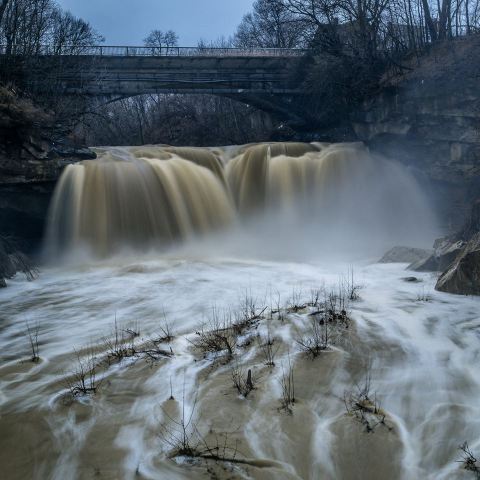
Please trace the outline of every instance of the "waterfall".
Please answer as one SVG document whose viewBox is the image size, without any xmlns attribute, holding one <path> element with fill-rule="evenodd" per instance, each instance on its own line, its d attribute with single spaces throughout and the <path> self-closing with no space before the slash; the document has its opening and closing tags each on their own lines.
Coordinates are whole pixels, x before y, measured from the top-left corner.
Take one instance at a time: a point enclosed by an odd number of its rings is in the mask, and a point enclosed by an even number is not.
<svg viewBox="0 0 480 480">
<path fill-rule="evenodd" d="M 87 247 L 99 256 L 107 256 L 125 246 L 141 249 L 157 247 L 229 227 L 236 221 L 258 216 L 265 220 L 275 216 L 276 221 L 289 226 L 289 215 L 299 220 L 292 228 L 302 230 L 304 225 L 319 227 L 324 239 L 334 234 L 343 237 L 363 231 L 371 236 L 417 232 L 432 224 L 430 210 L 423 194 L 414 179 L 402 165 L 372 154 L 361 144 L 338 144 L 267 143 L 215 149 L 160 146 L 151 146 L 98 149 L 98 159 L 80 162 L 67 167 L 58 182 L 50 208 L 45 246 L 52 255 L 71 251 L 78 247 Z"/>
</svg>

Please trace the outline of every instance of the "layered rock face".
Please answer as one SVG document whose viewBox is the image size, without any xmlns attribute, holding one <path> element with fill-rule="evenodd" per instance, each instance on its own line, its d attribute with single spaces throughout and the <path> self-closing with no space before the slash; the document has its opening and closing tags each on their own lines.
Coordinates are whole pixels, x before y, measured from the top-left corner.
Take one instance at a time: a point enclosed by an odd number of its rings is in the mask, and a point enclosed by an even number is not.
<svg viewBox="0 0 480 480">
<path fill-rule="evenodd" d="M 37 106 L 31 100 L 20 97 L 13 91 L 0 86 L 0 184 L 18 184 L 46 182 L 56 181 L 64 166 L 74 160 L 95 158 L 95 154 L 87 148 L 77 148 L 69 144 L 61 125 L 56 125 L 53 115 Z"/>
<path fill-rule="evenodd" d="M 466 217 L 472 198 L 476 198 L 480 191 L 480 91 L 478 85 L 480 74 L 480 36 L 473 36 L 433 47 L 431 52 L 419 60 L 413 58 L 407 62 L 401 73 L 395 72 L 384 78 L 381 93 L 364 104 L 363 110 L 354 116 L 353 125 L 359 138 L 369 144 L 371 148 L 403 162 L 415 170 L 428 181 L 443 217 L 443 226 L 451 230 L 457 229 Z"/>
<path fill-rule="evenodd" d="M 52 115 L 36 106 L 29 100 L 20 98 L 11 90 L 0 87 L 0 234 L 12 236 L 21 240 L 21 247 L 29 252 L 39 246 L 49 203 L 54 185 L 64 167 L 68 164 L 82 159 L 95 158 L 95 154 L 89 149 L 72 147 L 66 140 L 57 141 L 59 126 L 54 124 Z"/>
<path fill-rule="evenodd" d="M 480 232 L 471 238 L 452 263 L 447 269 L 439 278 L 435 288 L 440 291 L 458 294 L 473 295 L 480 295 Z"/>
</svg>

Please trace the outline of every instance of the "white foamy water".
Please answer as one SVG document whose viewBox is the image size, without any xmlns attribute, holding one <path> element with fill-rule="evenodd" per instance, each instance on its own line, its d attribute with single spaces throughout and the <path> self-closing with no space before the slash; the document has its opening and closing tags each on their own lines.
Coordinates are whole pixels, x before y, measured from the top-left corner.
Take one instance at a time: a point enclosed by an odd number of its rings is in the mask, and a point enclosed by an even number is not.
<svg viewBox="0 0 480 480">
<path fill-rule="evenodd" d="M 204 149 L 156 146 L 101 149 L 98 160 L 68 166 L 59 182 L 52 203 L 46 245 L 48 262 L 34 283 L 15 278 L 0 293 L 0 463 L 7 479 L 66 479 L 117 478 L 180 479 L 202 478 L 309 479 L 432 479 L 470 478 L 460 462 L 459 444 L 467 440 L 473 452 L 480 451 L 479 396 L 479 299 L 434 292 L 435 276 L 421 273 L 416 282 L 406 282 L 405 264 L 381 265 L 373 261 L 394 244 L 430 245 L 436 232 L 435 219 L 426 197 L 411 174 L 396 162 L 372 155 L 359 144 L 262 144 L 239 147 Z M 328 327 L 326 301 L 351 279 L 352 270 L 361 298 L 349 301 L 336 324 Z M 308 357 L 299 344 L 314 325 L 331 332 L 326 347 L 315 360 Z M 213 327 L 216 338 L 227 335 L 220 352 L 202 352 L 198 340 Z M 246 398 L 235 389 L 232 379 L 250 369 L 253 387 Z M 74 380 L 84 370 L 88 388 L 92 364 L 96 372 L 96 390 L 80 394 Z M 295 402 L 282 409 L 282 384 L 292 371 Z M 31 362 L 26 327 L 39 333 L 39 363 Z M 266 366 L 262 353 L 269 334 L 273 342 L 275 365 Z M 374 407 L 369 424 L 352 414 L 352 407 Z M 368 403 L 348 401 L 369 382 Z M 119 335 L 128 358 L 115 359 Z M 175 338 L 163 338 L 167 321 Z M 201 450 L 205 456 L 190 458 Z"/>
<path fill-rule="evenodd" d="M 298 403 L 291 416 L 279 410 L 281 368 L 286 366 L 287 354 L 281 351 L 275 368 L 264 374 L 259 388 L 248 399 L 240 399 L 231 384 L 228 365 L 219 366 L 208 372 L 212 361 L 195 355 L 187 339 L 208 319 L 212 306 L 235 308 L 247 291 L 259 305 L 272 306 L 279 295 L 284 305 L 294 296 L 308 299 L 312 288 L 335 286 L 352 265 L 276 262 L 209 257 L 202 259 L 165 255 L 159 256 L 123 258 L 59 269 L 44 269 L 39 280 L 29 283 L 17 278 L 0 294 L 1 394 L 1 423 L 9 440 L 2 450 L 2 464 L 12 474 L 7 478 L 92 478 L 97 471 L 107 478 L 135 478 L 136 470 L 144 478 L 204 478 L 200 466 L 183 466 L 167 458 L 159 427 L 165 417 L 161 407 L 170 397 L 169 378 L 173 379 L 173 394 L 177 400 L 185 393 L 187 410 L 197 395 L 201 428 L 219 422 L 214 428 L 240 429 L 249 459 L 270 461 L 269 467 L 235 468 L 235 476 L 262 478 L 461 478 L 458 445 L 467 439 L 473 451 L 480 449 L 480 375 L 477 364 L 480 352 L 480 300 L 434 292 L 435 278 L 430 274 L 417 274 L 420 283 L 405 283 L 405 265 L 355 264 L 355 281 L 362 286 L 361 299 L 351 304 L 351 314 L 356 330 L 352 344 L 340 342 L 315 360 L 305 360 L 295 341 L 294 327 L 304 328 L 309 320 L 304 313 L 289 313 L 283 322 L 272 320 L 273 334 L 289 346 L 291 362 L 296 362 Z M 158 331 L 164 313 L 172 325 L 177 339 L 171 344 L 176 356 L 151 365 L 141 358 L 111 365 L 103 374 L 105 378 L 98 393 L 65 406 L 60 397 L 64 374 L 75 368 L 74 350 L 97 344 L 111 332 L 115 316 L 121 325 L 137 325 L 143 338 Z M 357 422 L 344 414 L 343 395 L 356 382 L 361 382 L 366 364 L 371 363 L 372 390 L 395 426 L 395 432 L 357 433 L 357 442 L 393 441 L 390 458 L 370 459 L 370 467 L 363 458 L 342 459 L 342 448 L 347 448 L 337 429 L 339 421 Z M 28 363 L 28 339 L 24 336 L 25 322 L 40 325 L 40 364 Z M 251 368 L 263 368 L 255 347 L 238 350 L 239 361 Z M 42 437 L 49 447 L 45 452 L 25 451 L 21 439 L 27 425 L 31 443 Z M 252 333 L 266 332 L 267 316 Z M 390 465 L 391 477 L 382 477 L 382 464 Z M 28 460 L 23 467 L 13 468 L 21 459 Z M 308 428 L 301 427 L 308 420 Z"/>
</svg>

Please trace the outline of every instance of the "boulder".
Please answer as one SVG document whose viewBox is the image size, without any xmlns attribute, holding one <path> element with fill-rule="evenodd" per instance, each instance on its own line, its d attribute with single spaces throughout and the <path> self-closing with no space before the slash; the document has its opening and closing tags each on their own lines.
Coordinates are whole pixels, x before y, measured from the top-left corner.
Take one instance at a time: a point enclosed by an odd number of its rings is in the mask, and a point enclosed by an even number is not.
<svg viewBox="0 0 480 480">
<path fill-rule="evenodd" d="M 395 246 L 384 254 L 382 258 L 379 261 L 379 263 L 411 263 L 418 262 L 424 260 L 429 257 L 432 253 L 432 251 L 412 247 L 400 246 Z"/>
<path fill-rule="evenodd" d="M 419 278 L 412 276 L 408 276 L 410 277 L 406 277 L 402 278 L 403 281 L 409 283 L 419 283 L 422 281 L 418 279 Z"/>
<path fill-rule="evenodd" d="M 471 238 L 453 262 L 439 278 L 435 288 L 440 291 L 457 294 L 472 295 L 480 295 L 480 231 Z"/>
<path fill-rule="evenodd" d="M 448 268 L 458 255 L 459 255 L 466 243 L 464 240 L 452 237 L 446 237 L 435 241 L 433 253 L 427 257 L 411 263 L 407 268 L 410 270 L 421 272 L 436 271 L 443 271 Z"/>
</svg>

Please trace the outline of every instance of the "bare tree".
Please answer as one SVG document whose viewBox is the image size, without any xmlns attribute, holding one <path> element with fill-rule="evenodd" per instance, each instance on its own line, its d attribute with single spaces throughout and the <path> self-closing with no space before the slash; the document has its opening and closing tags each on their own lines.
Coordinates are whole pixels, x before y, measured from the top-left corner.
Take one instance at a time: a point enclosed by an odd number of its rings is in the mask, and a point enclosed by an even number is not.
<svg viewBox="0 0 480 480">
<path fill-rule="evenodd" d="M 174 31 L 170 30 L 165 32 L 161 30 L 152 30 L 149 34 L 144 40 L 144 44 L 146 47 L 150 47 L 153 54 L 169 54 L 173 48 L 178 46 L 178 35 Z"/>
<path fill-rule="evenodd" d="M 53 47 L 52 53 L 59 53 L 60 49 L 67 46 L 72 49 L 96 44 L 104 40 L 102 36 L 97 33 L 89 23 L 59 8 L 53 0 L 3 0 L 0 4 L 0 42 L 6 46 L 6 53 L 12 53 L 24 55 L 34 55 L 40 53 L 46 45 Z M 74 49 L 66 53 L 75 53 Z"/>
<path fill-rule="evenodd" d="M 244 16 L 235 34 L 234 41 L 236 46 L 243 48 L 263 47 L 272 48 L 291 48 L 305 46 L 308 35 L 307 29 L 308 25 L 301 17 L 293 14 L 281 0 L 257 0 L 253 5 L 253 11 Z"/>
<path fill-rule="evenodd" d="M 49 40 L 53 53 L 57 54 L 61 53 L 76 54 L 81 53 L 86 47 L 98 44 L 104 42 L 104 37 L 97 33 L 89 23 L 80 18 L 75 17 L 69 12 L 65 12 L 59 9 L 55 9 L 52 14 L 52 25 L 50 31 Z"/>
<path fill-rule="evenodd" d="M 479 0 L 304 0 L 281 0 L 284 6 L 295 16 L 301 18 L 310 25 L 314 32 L 311 38 L 313 44 L 319 44 L 323 50 L 333 38 L 339 40 L 343 47 L 344 53 L 358 55 L 369 58 L 384 55 L 393 51 L 421 51 L 426 44 L 477 31 L 479 26 Z"/>
<path fill-rule="evenodd" d="M 91 145 L 98 145 L 126 143 L 133 145 L 145 143 L 161 143 L 173 145 L 194 144 L 200 146 L 219 144 L 240 144 L 262 140 L 269 137 L 276 126 L 268 115 L 248 105 L 240 103 L 228 98 L 211 95 L 175 95 L 161 94 L 139 96 L 128 99 L 123 99 L 95 108 L 82 119 L 82 123 L 77 130 L 78 134 L 85 133 L 87 142 Z"/>
</svg>

